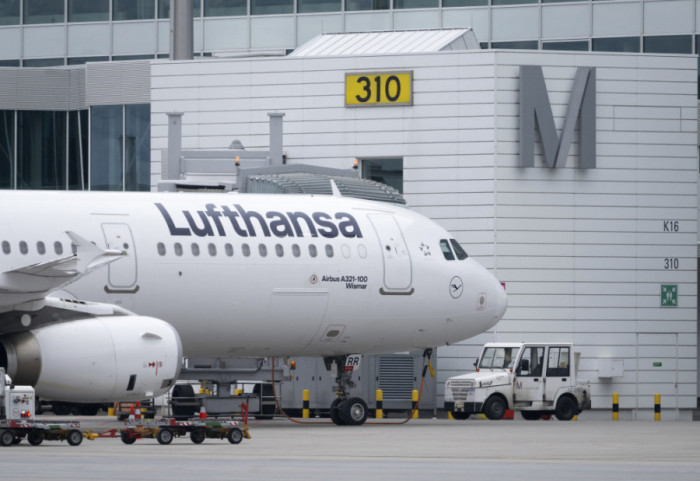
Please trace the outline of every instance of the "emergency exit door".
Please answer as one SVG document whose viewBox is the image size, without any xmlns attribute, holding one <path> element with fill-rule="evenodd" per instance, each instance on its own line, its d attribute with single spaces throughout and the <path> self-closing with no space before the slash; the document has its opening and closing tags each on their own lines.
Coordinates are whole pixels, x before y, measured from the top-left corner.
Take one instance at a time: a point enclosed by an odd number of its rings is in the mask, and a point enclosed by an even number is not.
<svg viewBox="0 0 700 481">
<path fill-rule="evenodd" d="M 126 290 L 132 290 L 136 293 L 137 271 L 136 252 L 132 235 L 129 225 L 122 223 L 104 223 L 102 227 L 108 249 L 120 250 L 126 252 L 126 255 L 114 261 L 108 265 L 108 288 L 123 292 Z"/>
<path fill-rule="evenodd" d="M 409 252 L 400 228 L 392 215 L 388 214 L 371 214 L 369 217 L 379 238 L 383 258 L 384 276 L 384 285 L 387 290 L 396 291 L 406 291 L 411 288 L 412 280 L 412 267 Z"/>
</svg>

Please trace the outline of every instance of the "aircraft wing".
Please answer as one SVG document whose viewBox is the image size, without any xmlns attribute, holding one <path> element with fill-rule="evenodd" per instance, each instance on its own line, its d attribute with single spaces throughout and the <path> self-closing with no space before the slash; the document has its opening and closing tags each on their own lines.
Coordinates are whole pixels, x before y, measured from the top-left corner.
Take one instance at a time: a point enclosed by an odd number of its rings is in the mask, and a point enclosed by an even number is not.
<svg viewBox="0 0 700 481">
<path fill-rule="evenodd" d="M 60 258 L 12 269 L 0 274 L 0 312 L 11 310 L 16 308 L 18 304 L 41 300 L 49 293 L 58 289 L 76 280 L 94 270 L 110 263 L 126 255 L 124 251 L 105 249 L 99 247 L 70 231 L 66 233 L 76 247 L 75 254 Z"/>
</svg>

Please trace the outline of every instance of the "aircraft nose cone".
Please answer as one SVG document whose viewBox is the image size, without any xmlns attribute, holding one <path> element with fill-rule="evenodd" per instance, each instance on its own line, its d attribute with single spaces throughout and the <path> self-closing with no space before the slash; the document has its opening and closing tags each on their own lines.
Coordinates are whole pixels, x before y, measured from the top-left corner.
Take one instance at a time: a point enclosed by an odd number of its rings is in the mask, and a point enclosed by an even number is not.
<svg viewBox="0 0 700 481">
<path fill-rule="evenodd" d="M 500 320 L 504 315 L 507 308 L 507 296 L 505 288 L 499 283 L 496 290 L 496 308 L 495 321 Z"/>
</svg>

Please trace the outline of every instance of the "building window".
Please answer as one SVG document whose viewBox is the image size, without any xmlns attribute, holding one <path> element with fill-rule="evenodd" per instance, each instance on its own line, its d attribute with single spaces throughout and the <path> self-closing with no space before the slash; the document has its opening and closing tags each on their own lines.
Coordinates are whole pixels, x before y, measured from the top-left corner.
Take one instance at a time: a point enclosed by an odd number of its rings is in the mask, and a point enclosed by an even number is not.
<svg viewBox="0 0 700 481">
<path fill-rule="evenodd" d="M 647 36 L 643 38 L 643 49 L 644 53 L 665 53 L 688 54 L 692 54 L 692 39 L 691 35 L 669 35 L 665 36 Z"/>
<path fill-rule="evenodd" d="M 68 143 L 68 190 L 87 190 L 89 185 L 88 170 L 88 152 L 89 138 L 88 119 L 89 115 L 87 110 L 81 110 L 68 112 L 68 126 L 69 130 Z"/>
<path fill-rule="evenodd" d="M 617 38 L 596 38 L 592 39 L 592 50 L 595 51 L 618 52 L 640 52 L 640 41 L 639 37 L 619 37 Z"/>
<path fill-rule="evenodd" d="M 341 10 L 341 0 L 297 0 L 298 13 L 334 12 L 337 12 Z"/>
<path fill-rule="evenodd" d="M 362 178 L 367 179 L 386 184 L 395 189 L 400 193 L 403 193 L 403 158 L 389 158 L 387 159 L 363 159 L 361 163 L 362 165 Z"/>
<path fill-rule="evenodd" d="M 389 0 L 345 0 L 345 10 L 348 11 L 376 10 L 385 10 L 389 9 Z"/>
<path fill-rule="evenodd" d="M 111 190 L 144 191 L 150 190 L 150 104 L 135 104 L 123 106 L 91 106 L 91 150 L 90 157 L 91 161 L 90 186 L 91 190 Z"/>
<path fill-rule="evenodd" d="M 18 111 L 17 120 L 17 189 L 66 189 L 66 113 L 49 111 Z"/>
<path fill-rule="evenodd" d="M 22 63 L 24 67 L 45 67 L 64 66 L 64 58 L 43 58 L 41 59 L 25 59 Z"/>
<path fill-rule="evenodd" d="M 12 189 L 14 186 L 14 168 L 15 146 L 15 118 L 14 111 L 6 111 L 0 111 L 0 188 L 5 189 Z"/>
<path fill-rule="evenodd" d="M 503 5 L 508 5 L 527 4 L 538 3 L 538 0 L 492 0 L 492 5 L 496 6 Z"/>
<path fill-rule="evenodd" d="M 581 41 L 567 41 L 547 42 L 543 42 L 542 46 L 542 50 L 572 51 L 589 51 L 589 43 L 585 40 Z"/>
<path fill-rule="evenodd" d="M 122 20 L 132 20 L 153 19 L 155 14 L 155 4 L 154 0 L 113 0 L 113 20 L 117 21 Z"/>
<path fill-rule="evenodd" d="M 23 17 L 23 24 L 61 23 L 65 22 L 64 0 L 24 0 Z"/>
<path fill-rule="evenodd" d="M 91 62 L 104 62 L 109 61 L 109 56 L 95 56 L 93 57 L 73 57 L 67 58 L 67 65 L 82 65 Z"/>
<path fill-rule="evenodd" d="M 20 16 L 20 0 L 0 0 L 0 25 L 18 25 Z"/>
<path fill-rule="evenodd" d="M 294 0 L 251 0 L 251 15 L 263 15 L 284 14 L 293 13 L 293 4 Z"/>
<path fill-rule="evenodd" d="M 68 22 L 82 22 L 105 21 L 109 21 L 109 0 L 68 0 Z"/>
<path fill-rule="evenodd" d="M 239 16 L 247 14 L 247 0 L 204 0 L 204 17 L 231 16 Z"/>
<path fill-rule="evenodd" d="M 511 41 L 495 42 L 491 42 L 491 48 L 496 49 L 519 49 L 538 50 L 538 40 L 530 40 L 528 41 Z"/>
<path fill-rule="evenodd" d="M 435 8 L 439 6 L 439 0 L 394 0 L 394 9 L 406 9 L 429 8 Z"/>
<path fill-rule="evenodd" d="M 170 0 L 158 0 L 158 19 L 165 19 L 169 18 L 170 14 Z M 193 8 L 193 17 L 198 18 L 201 14 L 201 4 L 200 0 L 192 0 Z M 211 3 L 208 0 L 207 3 Z"/>
</svg>

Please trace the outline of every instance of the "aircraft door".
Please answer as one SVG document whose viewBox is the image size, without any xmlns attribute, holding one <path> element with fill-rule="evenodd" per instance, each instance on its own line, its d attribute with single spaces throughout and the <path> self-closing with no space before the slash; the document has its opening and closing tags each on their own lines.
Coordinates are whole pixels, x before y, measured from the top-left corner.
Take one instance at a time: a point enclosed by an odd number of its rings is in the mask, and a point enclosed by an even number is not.
<svg viewBox="0 0 700 481">
<path fill-rule="evenodd" d="M 108 265 L 108 284 L 105 288 L 108 292 L 111 289 L 121 292 L 128 290 L 136 292 L 137 272 L 136 252 L 132 234 L 129 225 L 122 223 L 103 223 L 102 228 L 108 249 L 116 249 L 126 251 L 126 256 Z"/>
<path fill-rule="evenodd" d="M 383 259 L 384 271 L 384 285 L 389 290 L 407 290 L 411 287 L 412 281 L 412 267 L 409 252 L 402 233 L 396 221 L 392 215 L 386 214 L 371 214 L 369 217 L 378 236 L 380 242 Z"/>
<path fill-rule="evenodd" d="M 545 382 L 543 373 L 544 347 L 532 346 L 526 346 L 520 359 L 516 371 L 516 379 L 514 391 L 515 402 L 530 401 L 534 403 L 541 403 L 543 399 Z"/>
</svg>

